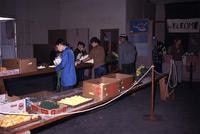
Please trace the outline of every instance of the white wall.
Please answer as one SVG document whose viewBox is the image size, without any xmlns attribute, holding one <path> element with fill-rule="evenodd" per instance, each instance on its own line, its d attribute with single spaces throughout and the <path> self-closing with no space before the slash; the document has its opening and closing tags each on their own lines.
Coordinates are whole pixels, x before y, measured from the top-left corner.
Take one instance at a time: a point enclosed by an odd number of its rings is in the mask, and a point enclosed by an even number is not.
<svg viewBox="0 0 200 134">
<path fill-rule="evenodd" d="M 7 17 L 5 16 L 10 17 L 15 17 L 16 15 L 16 0 L 0 0 L 0 16 Z"/>
<path fill-rule="evenodd" d="M 21 57 L 33 57 L 33 44 L 47 44 L 48 42 L 48 30 L 51 29 L 55 29 L 59 27 L 59 0 L 28 0 L 30 1 L 25 0 L 21 0 L 16 3 L 16 17 L 17 23 L 18 47 L 18 56 Z"/>
<path fill-rule="evenodd" d="M 61 12 L 60 27 L 61 29 L 74 28 L 89 28 L 90 32 L 90 37 L 91 37 L 95 36 L 100 37 L 100 29 L 108 29 L 119 28 L 120 33 L 124 33 L 126 30 L 126 0 L 61 0 Z"/>
<path fill-rule="evenodd" d="M 18 55 L 20 57 L 33 57 L 33 44 L 47 44 L 48 42 L 48 30 L 51 29 L 58 29 L 60 24 L 59 11 L 60 0 L 1 0 L 0 3 L 0 16 L 16 17 L 17 27 L 17 35 Z"/>
<path fill-rule="evenodd" d="M 33 44 L 48 44 L 48 30 L 57 29 L 87 28 L 89 28 L 90 32 L 90 37 L 95 36 L 100 37 L 100 29 L 108 29 L 119 28 L 119 33 L 125 33 L 127 30 L 127 22 L 130 20 L 139 18 L 146 18 L 152 15 L 152 7 L 148 0 L 0 0 L 0 16 L 4 16 L 15 17 L 17 22 L 17 40 L 19 52 L 19 57 L 33 57 Z"/>
</svg>

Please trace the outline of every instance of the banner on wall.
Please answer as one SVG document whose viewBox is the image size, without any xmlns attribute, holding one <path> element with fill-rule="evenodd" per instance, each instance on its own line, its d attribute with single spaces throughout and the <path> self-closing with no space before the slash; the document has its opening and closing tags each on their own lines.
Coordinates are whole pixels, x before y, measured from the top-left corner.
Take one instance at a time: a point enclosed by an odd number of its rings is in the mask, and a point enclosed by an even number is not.
<svg viewBox="0 0 200 134">
<path fill-rule="evenodd" d="M 148 32 L 148 20 L 140 20 L 136 21 L 131 21 L 130 24 L 130 32 Z"/>
<path fill-rule="evenodd" d="M 200 18 L 195 18 L 191 19 L 168 19 L 167 22 L 168 32 L 171 33 L 199 33 L 200 31 Z"/>
</svg>

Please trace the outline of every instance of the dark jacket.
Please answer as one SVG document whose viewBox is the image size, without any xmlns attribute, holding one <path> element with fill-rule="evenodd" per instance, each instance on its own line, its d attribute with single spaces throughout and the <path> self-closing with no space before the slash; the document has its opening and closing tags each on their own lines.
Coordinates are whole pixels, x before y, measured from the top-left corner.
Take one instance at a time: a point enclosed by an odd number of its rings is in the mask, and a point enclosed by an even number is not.
<svg viewBox="0 0 200 134">
<path fill-rule="evenodd" d="M 79 53 L 83 54 L 81 55 L 84 56 L 88 53 L 85 51 L 80 51 L 77 47 L 74 52 L 74 54 L 75 60 L 76 60 Z"/>
<path fill-rule="evenodd" d="M 137 54 L 136 46 L 130 42 L 126 41 L 123 43 L 119 44 L 119 66 L 121 67 L 122 64 L 126 64 L 135 63 L 136 58 Z"/>
</svg>

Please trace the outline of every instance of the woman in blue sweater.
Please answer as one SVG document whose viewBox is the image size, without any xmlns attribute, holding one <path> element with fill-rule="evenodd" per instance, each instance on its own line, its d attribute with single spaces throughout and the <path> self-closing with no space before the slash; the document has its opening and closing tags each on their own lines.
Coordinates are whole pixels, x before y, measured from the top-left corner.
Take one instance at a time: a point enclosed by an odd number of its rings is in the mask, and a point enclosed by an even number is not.
<svg viewBox="0 0 200 134">
<path fill-rule="evenodd" d="M 61 70 L 62 70 L 61 77 L 61 91 L 63 91 L 68 90 L 73 88 L 73 87 L 76 83 L 76 74 L 74 60 L 74 56 L 73 52 L 70 47 L 69 47 L 67 42 L 63 41 L 65 42 L 62 42 L 56 45 L 57 48 L 59 52 L 62 52 L 61 58 L 62 60 L 60 64 L 56 67 L 56 72 L 60 71 Z"/>
</svg>

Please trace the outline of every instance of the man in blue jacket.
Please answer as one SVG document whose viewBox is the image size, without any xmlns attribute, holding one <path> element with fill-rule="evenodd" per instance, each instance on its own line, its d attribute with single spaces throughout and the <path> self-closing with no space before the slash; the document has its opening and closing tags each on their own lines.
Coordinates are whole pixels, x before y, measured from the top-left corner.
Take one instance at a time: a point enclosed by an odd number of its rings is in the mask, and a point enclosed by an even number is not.
<svg viewBox="0 0 200 134">
<path fill-rule="evenodd" d="M 76 76 L 74 60 L 74 56 L 73 52 L 68 45 L 68 43 L 66 42 L 62 42 L 56 45 L 56 46 L 59 52 L 62 52 L 61 58 L 62 60 L 60 64 L 56 67 L 56 72 L 57 72 L 61 70 L 62 70 L 61 77 L 61 90 L 59 91 L 63 91 L 68 90 L 73 88 L 73 87 L 76 83 Z"/>
</svg>

